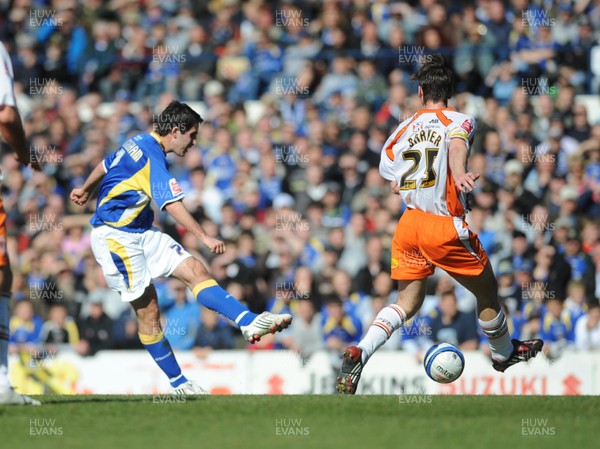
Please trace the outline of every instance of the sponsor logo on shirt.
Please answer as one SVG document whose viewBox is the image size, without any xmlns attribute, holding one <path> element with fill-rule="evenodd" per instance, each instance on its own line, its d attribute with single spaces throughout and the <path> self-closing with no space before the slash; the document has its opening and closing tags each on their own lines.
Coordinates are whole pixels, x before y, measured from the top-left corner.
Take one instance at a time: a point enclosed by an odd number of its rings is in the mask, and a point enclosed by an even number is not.
<svg viewBox="0 0 600 449">
<path fill-rule="evenodd" d="M 143 153 L 140 147 L 133 142 L 132 140 L 129 140 L 124 143 L 122 147 L 126 150 L 135 162 L 139 161 L 143 154 Z"/>
<path fill-rule="evenodd" d="M 177 181 L 173 178 L 172 177 L 169 181 L 169 185 L 171 192 L 173 196 L 177 196 L 181 194 L 182 194 L 182 190 L 180 186 Z"/>
</svg>

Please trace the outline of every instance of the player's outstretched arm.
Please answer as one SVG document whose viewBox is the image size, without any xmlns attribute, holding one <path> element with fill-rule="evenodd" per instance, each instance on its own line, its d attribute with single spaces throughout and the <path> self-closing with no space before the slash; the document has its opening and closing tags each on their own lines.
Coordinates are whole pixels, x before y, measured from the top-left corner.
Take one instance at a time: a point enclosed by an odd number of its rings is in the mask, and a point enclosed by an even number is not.
<svg viewBox="0 0 600 449">
<path fill-rule="evenodd" d="M 179 224 L 194 235 L 207 247 L 214 253 L 221 254 L 226 250 L 224 242 L 209 236 L 206 233 L 189 212 L 181 201 L 176 201 L 166 205 L 165 209 L 177 222 Z"/>
<path fill-rule="evenodd" d="M 15 150 L 17 159 L 22 165 L 29 166 L 36 170 L 40 170 L 41 168 L 37 160 L 30 158 L 27 142 L 20 115 L 17 109 L 11 106 L 4 105 L 0 105 L 0 133 L 9 145 Z"/>
<path fill-rule="evenodd" d="M 457 138 L 455 138 L 450 140 L 449 153 L 449 164 L 452 176 L 458 189 L 465 192 L 470 192 L 477 187 L 475 182 L 480 176 L 479 174 L 475 174 L 466 171 L 468 150 L 464 140 Z"/>
<path fill-rule="evenodd" d="M 70 195 L 70 199 L 75 203 L 81 206 L 85 205 L 89 198 L 91 194 L 104 177 L 105 173 L 104 167 L 102 162 L 96 166 L 92 172 L 85 181 L 83 186 L 78 188 L 73 189 Z"/>
</svg>

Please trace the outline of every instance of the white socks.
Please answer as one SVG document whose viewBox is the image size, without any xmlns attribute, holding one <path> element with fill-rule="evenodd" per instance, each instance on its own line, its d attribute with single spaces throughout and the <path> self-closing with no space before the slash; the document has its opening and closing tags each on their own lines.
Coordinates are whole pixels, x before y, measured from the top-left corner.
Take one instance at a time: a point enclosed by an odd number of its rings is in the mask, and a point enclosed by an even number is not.
<svg viewBox="0 0 600 449">
<path fill-rule="evenodd" d="M 399 306 L 394 304 L 385 307 L 380 311 L 364 337 L 358 345 L 362 352 L 362 361 L 364 365 L 374 352 L 387 341 L 395 330 L 399 329 L 406 320 L 406 312 Z"/>
<path fill-rule="evenodd" d="M 513 350 L 513 347 L 508 329 L 506 317 L 502 309 L 497 316 L 497 317 L 490 321 L 485 321 L 479 320 L 479 323 L 484 333 L 488 338 L 492 356 L 496 360 L 500 362 L 506 361 L 510 356 Z"/>
<path fill-rule="evenodd" d="M 364 365 L 375 351 L 387 341 L 394 332 L 401 327 L 406 320 L 406 312 L 399 306 L 394 304 L 386 307 L 381 310 L 365 336 L 358 345 L 362 352 L 362 361 Z M 495 319 L 485 322 L 479 319 L 479 323 L 484 333 L 488 338 L 493 358 L 500 362 L 507 360 L 513 351 L 513 347 L 508 329 L 506 316 L 501 310 Z"/>
<path fill-rule="evenodd" d="M 9 322 L 10 318 L 9 313 L 9 306 L 10 296 L 5 294 L 0 294 L 0 391 L 4 391 L 10 387 L 10 382 L 8 376 L 8 358 Z"/>
</svg>

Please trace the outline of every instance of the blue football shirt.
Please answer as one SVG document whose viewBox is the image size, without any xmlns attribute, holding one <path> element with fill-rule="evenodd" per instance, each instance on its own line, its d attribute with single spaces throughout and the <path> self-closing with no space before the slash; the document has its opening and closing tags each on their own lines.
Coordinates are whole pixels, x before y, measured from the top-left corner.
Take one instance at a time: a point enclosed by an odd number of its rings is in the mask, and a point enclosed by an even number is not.
<svg viewBox="0 0 600 449">
<path fill-rule="evenodd" d="M 93 226 L 107 225 L 127 232 L 140 233 L 151 229 L 154 218 L 151 203 L 153 199 L 161 210 L 168 204 L 182 199 L 184 194 L 175 178 L 168 170 L 166 155 L 160 142 L 160 137 L 154 133 L 143 133 L 135 136 L 128 140 L 116 151 L 103 160 L 103 164 L 106 174 L 101 183 L 97 203 L 96 212 L 90 221 Z"/>
</svg>

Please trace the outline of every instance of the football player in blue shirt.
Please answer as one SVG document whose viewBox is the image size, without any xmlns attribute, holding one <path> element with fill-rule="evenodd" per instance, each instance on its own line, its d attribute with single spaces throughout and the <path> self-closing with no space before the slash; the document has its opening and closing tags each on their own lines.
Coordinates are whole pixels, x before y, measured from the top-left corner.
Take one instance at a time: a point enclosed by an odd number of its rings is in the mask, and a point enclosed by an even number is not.
<svg viewBox="0 0 600 449">
<path fill-rule="evenodd" d="M 152 280 L 158 277 L 175 277 L 186 285 L 202 305 L 218 312 L 237 324 L 246 340 L 252 344 L 268 333 L 275 333 L 287 327 L 292 321 L 291 315 L 265 312 L 259 315 L 254 314 L 218 285 L 208 272 L 206 267 L 169 236 L 153 226 L 154 215 L 150 205 L 153 199 L 161 210 L 166 210 L 181 226 L 194 235 L 215 254 L 221 254 L 226 250 L 224 242 L 209 236 L 186 209 L 182 201 L 184 193 L 168 168 L 166 155 L 172 152 L 182 158 L 195 143 L 199 125 L 203 122 L 202 118 L 186 104 L 172 101 L 154 121 L 154 131 L 133 136 L 95 168 L 82 186 L 71 191 L 70 199 L 79 205 L 84 205 L 99 184 L 100 188 L 95 214 L 92 218 L 91 246 L 97 261 L 102 267 L 108 285 L 121 293 L 122 300 L 130 303 L 137 314 L 140 339 L 157 364 L 167 376 L 176 393 L 185 394 L 202 394 L 204 390 L 183 375 L 170 346 L 161 329 L 157 296 Z"/>
</svg>

